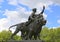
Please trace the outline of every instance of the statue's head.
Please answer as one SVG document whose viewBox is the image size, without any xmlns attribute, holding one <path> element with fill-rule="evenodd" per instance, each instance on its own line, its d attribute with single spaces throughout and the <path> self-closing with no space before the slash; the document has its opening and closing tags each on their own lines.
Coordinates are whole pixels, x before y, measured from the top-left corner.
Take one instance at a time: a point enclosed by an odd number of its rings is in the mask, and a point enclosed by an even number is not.
<svg viewBox="0 0 60 42">
<path fill-rule="evenodd" d="M 46 24 L 47 20 L 43 20 L 42 23 L 44 26 Z"/>
<path fill-rule="evenodd" d="M 46 24 L 47 20 L 46 20 L 42 17 L 39 18 L 39 16 L 37 20 L 40 25 L 42 25 L 42 26 Z"/>
<path fill-rule="evenodd" d="M 33 12 L 37 12 L 35 11 L 38 9 L 34 8 L 32 10 Z"/>
</svg>

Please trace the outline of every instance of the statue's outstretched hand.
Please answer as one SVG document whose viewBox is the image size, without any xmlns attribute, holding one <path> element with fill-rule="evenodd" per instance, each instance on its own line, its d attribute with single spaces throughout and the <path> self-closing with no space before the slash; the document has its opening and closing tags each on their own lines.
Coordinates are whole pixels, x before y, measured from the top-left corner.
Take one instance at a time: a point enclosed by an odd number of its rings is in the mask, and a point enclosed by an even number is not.
<svg viewBox="0 0 60 42">
<path fill-rule="evenodd" d="M 43 6 L 43 9 L 40 14 L 44 14 L 43 13 L 45 9 L 45 6 Z"/>
<path fill-rule="evenodd" d="M 43 9 L 45 9 L 45 6 L 43 6 Z"/>
</svg>

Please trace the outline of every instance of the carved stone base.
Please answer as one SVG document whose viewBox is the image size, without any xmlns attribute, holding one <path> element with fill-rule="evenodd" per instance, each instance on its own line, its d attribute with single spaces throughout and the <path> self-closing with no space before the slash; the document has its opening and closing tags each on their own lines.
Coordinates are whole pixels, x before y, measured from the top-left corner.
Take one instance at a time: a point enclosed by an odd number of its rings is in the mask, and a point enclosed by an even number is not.
<svg viewBox="0 0 60 42">
<path fill-rule="evenodd" d="M 23 40 L 19 41 L 13 40 L 9 40 L 6 42 L 45 42 L 41 40 Z"/>
</svg>

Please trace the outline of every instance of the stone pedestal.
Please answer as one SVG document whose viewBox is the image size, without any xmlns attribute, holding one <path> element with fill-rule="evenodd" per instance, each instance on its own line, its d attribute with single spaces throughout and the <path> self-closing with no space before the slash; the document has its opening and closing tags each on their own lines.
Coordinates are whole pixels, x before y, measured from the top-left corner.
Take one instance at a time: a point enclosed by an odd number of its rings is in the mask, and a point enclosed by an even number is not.
<svg viewBox="0 0 60 42">
<path fill-rule="evenodd" d="M 9 42 L 45 42 L 41 40 L 23 40 L 19 41 L 11 40 L 6 41 Z"/>
</svg>

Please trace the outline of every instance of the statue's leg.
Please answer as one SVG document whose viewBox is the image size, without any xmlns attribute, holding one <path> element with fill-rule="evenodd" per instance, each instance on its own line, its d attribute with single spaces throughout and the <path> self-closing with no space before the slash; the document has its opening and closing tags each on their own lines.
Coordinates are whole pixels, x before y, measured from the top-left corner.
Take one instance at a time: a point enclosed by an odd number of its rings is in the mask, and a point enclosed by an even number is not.
<svg viewBox="0 0 60 42">
<path fill-rule="evenodd" d="M 37 34 L 34 34 L 34 39 L 37 40 Z"/>
<path fill-rule="evenodd" d="M 22 30 L 21 35 L 22 40 L 25 40 L 25 31 L 23 31 Z"/>
<path fill-rule="evenodd" d="M 31 32 L 28 32 L 25 38 L 25 40 L 30 40 L 30 37 L 29 39 Z"/>
<path fill-rule="evenodd" d="M 32 37 L 33 35 L 31 31 L 29 38 L 31 41 L 32 39 Z"/>
<path fill-rule="evenodd" d="M 21 31 L 21 37 L 23 40 L 23 33 Z"/>
<path fill-rule="evenodd" d="M 29 33 L 28 30 L 24 36 L 24 39 L 27 40 L 28 40 L 28 35 Z"/>
<path fill-rule="evenodd" d="M 13 36 L 17 34 L 19 31 L 17 28 L 14 33 L 11 35 L 11 39 L 13 39 Z"/>
<path fill-rule="evenodd" d="M 38 33 L 38 39 L 41 40 L 40 35 L 42 29 L 42 27 Z"/>
<path fill-rule="evenodd" d="M 40 32 L 38 35 L 38 39 L 41 40 L 40 37 Z"/>
</svg>

